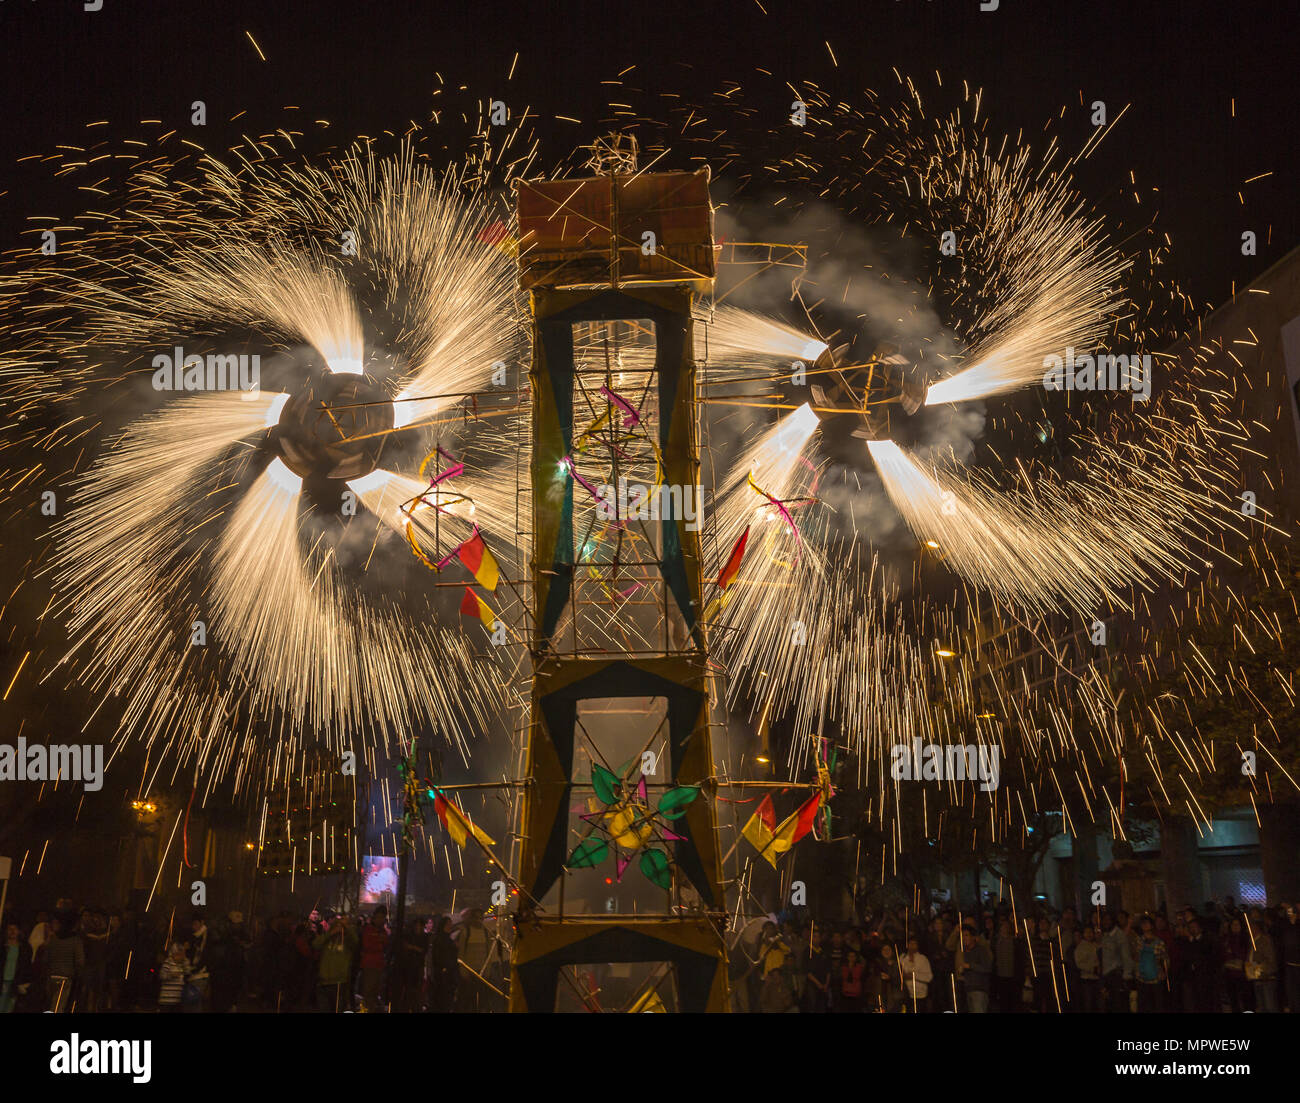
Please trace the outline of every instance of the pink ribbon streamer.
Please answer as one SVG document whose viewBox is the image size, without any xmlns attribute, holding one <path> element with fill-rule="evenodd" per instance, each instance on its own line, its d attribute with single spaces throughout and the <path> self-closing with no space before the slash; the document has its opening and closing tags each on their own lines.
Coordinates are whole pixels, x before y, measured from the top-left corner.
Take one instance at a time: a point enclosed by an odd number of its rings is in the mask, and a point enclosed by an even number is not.
<svg viewBox="0 0 1300 1103">
<path fill-rule="evenodd" d="M 639 424 L 642 419 L 638 411 L 629 402 L 607 387 L 602 385 L 599 392 L 608 401 L 623 411 L 626 415 L 623 421 L 623 428 L 627 429 Z"/>
</svg>

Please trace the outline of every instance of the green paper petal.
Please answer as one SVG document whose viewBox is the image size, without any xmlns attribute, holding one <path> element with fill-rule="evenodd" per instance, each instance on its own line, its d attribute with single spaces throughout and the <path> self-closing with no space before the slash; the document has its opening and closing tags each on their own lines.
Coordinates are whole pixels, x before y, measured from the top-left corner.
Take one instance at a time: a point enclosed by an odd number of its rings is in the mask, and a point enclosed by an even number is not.
<svg viewBox="0 0 1300 1103">
<path fill-rule="evenodd" d="M 593 867 L 605 859 L 608 853 L 608 844 L 604 839 L 592 838 L 580 842 L 574 849 L 567 864 L 572 868 L 584 868 Z"/>
<path fill-rule="evenodd" d="M 646 878 L 659 887 L 666 890 L 671 887 L 671 878 L 669 861 L 667 856 L 664 852 L 657 850 L 647 850 L 642 854 L 639 864 L 640 871 Z"/>
<path fill-rule="evenodd" d="M 665 819 L 674 820 L 684 815 L 687 807 L 700 795 L 700 789 L 696 786 L 684 786 L 671 789 L 664 793 L 657 804 L 658 813 Z"/>
<path fill-rule="evenodd" d="M 601 802 L 608 805 L 616 802 L 618 798 L 619 777 L 601 766 L 593 764 L 591 779 L 596 795 Z"/>
</svg>

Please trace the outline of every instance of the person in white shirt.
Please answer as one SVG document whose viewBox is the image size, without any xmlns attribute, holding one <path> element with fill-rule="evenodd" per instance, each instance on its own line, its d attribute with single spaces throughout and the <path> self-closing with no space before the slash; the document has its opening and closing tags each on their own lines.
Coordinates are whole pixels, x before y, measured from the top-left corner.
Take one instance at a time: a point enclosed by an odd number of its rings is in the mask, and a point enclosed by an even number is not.
<svg viewBox="0 0 1300 1103">
<path fill-rule="evenodd" d="M 924 1010 L 929 986 L 933 979 L 932 967 L 927 957 L 920 952 L 919 939 L 912 938 L 907 942 L 908 952 L 899 958 L 899 965 L 907 995 L 907 1003 L 918 1012 Z"/>
</svg>

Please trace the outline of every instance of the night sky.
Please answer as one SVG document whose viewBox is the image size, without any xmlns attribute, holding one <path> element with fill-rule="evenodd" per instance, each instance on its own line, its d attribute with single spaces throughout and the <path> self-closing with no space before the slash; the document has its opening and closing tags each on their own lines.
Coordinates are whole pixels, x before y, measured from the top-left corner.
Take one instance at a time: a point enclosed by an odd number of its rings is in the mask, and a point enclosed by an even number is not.
<svg viewBox="0 0 1300 1103">
<path fill-rule="evenodd" d="M 106 118 L 119 136 L 131 134 L 140 118 L 159 118 L 185 129 L 193 99 L 207 102 L 210 124 L 199 140 L 219 151 L 239 136 L 281 126 L 285 104 L 301 106 L 304 120 L 329 119 L 335 143 L 428 117 L 438 71 L 448 87 L 469 86 L 457 103 L 502 95 L 539 113 L 544 158 L 553 161 L 595 137 L 619 72 L 652 96 L 667 90 L 702 99 L 730 79 L 745 84 L 761 67 L 764 88 L 807 79 L 846 96 L 863 87 L 888 88 L 895 65 L 906 76 L 982 87 L 994 130 L 1036 135 L 1065 108 L 1055 128 L 1068 152 L 1087 139 L 1090 102 L 1103 99 L 1112 117 L 1127 103 L 1129 113 L 1079 174 L 1082 191 L 1103 211 L 1126 189 L 1131 169 L 1143 194 L 1159 188 L 1159 224 L 1174 240 L 1176 277 L 1198 302 L 1221 302 L 1300 242 L 1300 218 L 1294 198 L 1300 158 L 1294 123 L 1296 13 L 1285 4 L 1001 1 L 996 12 L 980 12 L 978 0 L 869 0 L 853 3 L 756 2 L 611 4 L 580 1 L 532 4 L 364 3 L 246 0 L 227 2 L 105 0 L 97 13 L 72 0 L 4 0 L 0 7 L 7 64 L 0 70 L 5 108 L 5 187 L 0 197 L 0 230 L 11 249 L 28 214 L 66 213 L 49 192 L 48 173 L 12 169 L 16 158 L 87 141 L 85 123 Z M 1259 235 L 1258 256 L 1240 256 L 1240 235 L 1247 228 Z M 546 123 L 552 115 L 576 116 L 584 125 Z M 262 62 L 245 32 L 251 33 L 269 60 Z M 237 127 L 223 121 L 246 110 Z"/>
</svg>

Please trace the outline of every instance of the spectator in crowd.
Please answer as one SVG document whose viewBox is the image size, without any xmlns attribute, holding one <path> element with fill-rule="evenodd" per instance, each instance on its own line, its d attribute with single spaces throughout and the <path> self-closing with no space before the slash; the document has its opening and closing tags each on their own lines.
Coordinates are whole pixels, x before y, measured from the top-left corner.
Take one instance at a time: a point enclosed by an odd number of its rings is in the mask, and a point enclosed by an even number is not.
<svg viewBox="0 0 1300 1103">
<path fill-rule="evenodd" d="M 263 1002 L 268 1009 L 276 1011 L 288 1010 L 293 1001 L 293 977 L 297 955 L 292 918 L 284 913 L 279 913 L 267 924 L 262 940 Z"/>
<path fill-rule="evenodd" d="M 429 954 L 429 975 L 430 1011 L 437 1013 L 450 1013 L 454 1007 L 459 979 L 459 963 L 458 948 L 451 934 L 452 918 L 443 916 L 435 919 Z"/>
<path fill-rule="evenodd" d="M 1206 935 L 1199 919 L 1194 918 L 1187 924 L 1187 944 L 1185 948 L 1185 964 L 1183 984 L 1183 1011 L 1205 1013 L 1218 1010 L 1216 998 L 1216 977 L 1218 966 L 1217 947 Z"/>
<path fill-rule="evenodd" d="M 89 1013 L 100 1011 L 106 987 L 108 926 L 106 918 L 100 911 L 90 910 L 85 912 L 81 932 L 84 947 L 85 965 L 78 983 L 79 996 L 78 1010 Z"/>
<path fill-rule="evenodd" d="M 198 913 L 191 919 L 191 934 L 187 949 L 187 955 L 190 967 L 186 980 L 186 998 L 182 1001 L 188 1011 L 199 1012 L 209 1010 L 211 997 L 211 970 L 213 958 L 211 943 L 211 933 L 202 914 Z"/>
<path fill-rule="evenodd" d="M 1282 973 L 1287 1009 L 1294 1014 L 1300 1014 L 1300 913 L 1295 905 L 1288 904 L 1283 907 L 1284 919 L 1275 937 L 1279 963 Z"/>
<path fill-rule="evenodd" d="M 803 963 L 803 971 L 805 982 L 802 994 L 801 1010 L 806 1013 L 826 1013 L 829 1009 L 830 985 L 830 961 L 824 945 L 825 937 L 823 930 L 815 924 L 810 934 L 810 944 Z"/>
<path fill-rule="evenodd" d="M 1154 923 L 1148 917 L 1143 917 L 1140 923 L 1140 939 L 1135 959 L 1135 972 L 1137 984 L 1137 1011 L 1143 1013 L 1167 1011 L 1168 953 L 1165 944 L 1155 933 Z"/>
<path fill-rule="evenodd" d="M 1102 932 L 1099 951 L 1102 988 L 1106 1011 L 1110 1013 L 1123 1013 L 1130 1011 L 1128 994 L 1129 986 L 1133 978 L 1133 966 L 1131 946 L 1127 932 L 1107 913 L 1103 913 Z"/>
<path fill-rule="evenodd" d="M 1277 951 L 1271 928 L 1266 918 L 1258 916 L 1255 921 L 1253 930 L 1254 942 L 1248 954 L 1243 972 L 1252 985 L 1256 1012 L 1273 1013 L 1278 1011 L 1277 994 Z"/>
<path fill-rule="evenodd" d="M 783 1013 L 791 1010 L 794 1004 L 794 996 L 787 967 L 791 957 L 791 948 L 777 924 L 769 921 L 763 925 L 758 957 L 758 964 L 760 975 L 759 1010 L 768 1013 Z"/>
<path fill-rule="evenodd" d="M 841 971 L 845 958 L 845 954 L 843 933 L 838 929 L 832 932 L 828 954 L 828 961 L 830 970 L 831 986 L 829 994 L 830 1011 L 835 1010 L 839 1000 L 839 989 L 841 977 Z"/>
<path fill-rule="evenodd" d="M 1057 1010 L 1054 972 L 1056 961 L 1056 948 L 1052 937 L 1050 921 L 1045 918 L 1039 918 L 1035 932 L 1030 934 L 1031 920 L 1026 919 L 1026 930 L 1029 943 L 1033 1008 L 1035 1012 L 1046 1013 Z"/>
<path fill-rule="evenodd" d="M 381 993 L 385 971 L 390 935 L 387 926 L 387 908 L 380 904 L 362 929 L 360 939 L 360 993 L 362 1010 L 368 1012 L 378 1012 L 381 1006 Z"/>
<path fill-rule="evenodd" d="M 929 959 L 921 953 L 920 942 L 916 936 L 908 940 L 906 953 L 900 959 L 899 965 L 906 997 L 907 1009 L 920 1013 L 928 1010 L 927 998 L 934 976 Z"/>
<path fill-rule="evenodd" d="M 1074 951 L 1081 937 L 1075 910 L 1072 905 L 1064 909 L 1056 925 L 1055 937 L 1058 959 L 1063 976 L 1063 991 L 1062 1000 L 1067 1010 L 1074 1012 L 1079 1010 L 1078 1003 L 1080 991 L 1079 979 L 1075 962 Z"/>
<path fill-rule="evenodd" d="M 878 1008 L 885 1013 L 897 1013 L 902 1011 L 904 1002 L 901 967 L 899 959 L 891 943 L 885 941 L 881 947 L 881 953 L 877 969 Z"/>
<path fill-rule="evenodd" d="M 841 967 L 840 1000 L 836 1010 L 842 1013 L 857 1013 L 862 1011 L 865 984 L 866 968 L 855 949 L 847 951 L 845 964 Z"/>
<path fill-rule="evenodd" d="M 64 912 L 53 921 L 51 936 L 42 947 L 44 957 L 47 988 L 48 1009 L 56 1013 L 70 1012 L 75 999 L 77 982 L 85 966 L 85 955 L 84 944 L 75 929 L 76 917 L 74 913 Z"/>
<path fill-rule="evenodd" d="M 955 950 L 949 948 L 949 938 L 954 937 L 953 944 L 955 948 L 955 932 L 946 922 L 941 914 L 933 919 L 928 928 L 927 937 L 918 940 L 921 952 L 929 962 L 932 978 L 928 988 L 935 998 L 931 1002 L 938 1004 L 951 1003 L 950 987 L 955 961 Z M 936 1006 L 936 1010 L 944 1009 Z"/>
<path fill-rule="evenodd" d="M 186 983 L 192 969 L 186 950 L 185 944 L 178 939 L 169 944 L 167 955 L 159 968 L 158 1010 L 163 1013 L 175 1013 L 181 1011 Z"/>
<path fill-rule="evenodd" d="M 106 947 L 106 969 L 105 1010 L 121 1011 L 126 1009 L 123 1002 L 125 981 L 131 954 L 131 938 L 123 923 L 123 916 L 115 911 L 108 916 Z"/>
<path fill-rule="evenodd" d="M 11 921 L 5 924 L 5 937 L 3 956 L 0 960 L 0 1015 L 15 1011 L 20 999 L 26 995 L 32 980 L 33 972 L 32 961 L 33 955 L 29 941 L 23 938 L 21 929 L 16 922 Z"/>
<path fill-rule="evenodd" d="M 351 1010 L 351 979 L 353 960 L 359 939 L 344 915 L 339 915 L 312 941 L 313 948 L 320 953 L 316 1003 L 318 1011 L 338 1013 Z"/>
<path fill-rule="evenodd" d="M 318 942 L 320 935 L 328 931 L 333 919 L 317 922 L 310 919 L 295 926 L 293 933 L 293 953 L 290 976 L 292 1005 L 289 1010 L 312 1006 L 317 1002 L 321 951 Z M 351 993 L 351 973 L 354 963 L 350 960 L 347 982 Z M 357 939 L 356 930 L 351 930 L 352 938 Z"/>
<path fill-rule="evenodd" d="M 422 924 L 418 918 L 408 918 L 396 948 L 393 965 L 393 973 L 390 979 L 390 997 L 391 1009 L 395 1012 L 410 1012 L 422 1009 L 427 995 L 424 983 L 424 966 L 433 927 L 426 923 Z M 398 931 L 393 931 L 393 937 L 398 939 Z"/>
<path fill-rule="evenodd" d="M 166 936 L 155 921 L 146 912 L 134 920 L 132 931 L 132 945 L 129 964 L 124 984 L 128 1005 L 134 1008 L 151 1008 L 156 1000 L 157 986 L 157 973 L 161 954 L 160 950 L 166 943 Z"/>
<path fill-rule="evenodd" d="M 1102 1009 L 1102 995 L 1100 975 L 1100 949 L 1096 928 L 1089 925 L 1082 929 L 1080 941 L 1076 944 L 1073 956 L 1078 976 L 1080 1008 L 1085 1013 L 1099 1013 Z"/>
<path fill-rule="evenodd" d="M 1221 939 L 1224 989 L 1231 1012 L 1238 1013 L 1255 1010 L 1252 986 L 1245 974 L 1245 965 L 1251 949 L 1251 943 L 1243 922 L 1234 912 L 1230 912 L 1226 922 L 1226 930 Z M 1225 909 L 1231 908 L 1233 897 L 1226 897 Z"/>
<path fill-rule="evenodd" d="M 962 979 L 966 996 L 967 1010 L 972 1013 L 987 1013 L 989 1008 L 989 990 L 993 963 L 991 950 L 970 928 L 963 932 L 963 946 Z"/>
<path fill-rule="evenodd" d="M 996 1009 L 1003 1013 L 1019 1012 L 1022 1008 L 1021 991 L 1023 984 L 1023 970 L 1020 966 L 1021 947 L 1009 918 L 1003 918 L 998 922 L 996 935 L 992 944 L 994 967 L 992 983 Z"/>
</svg>

